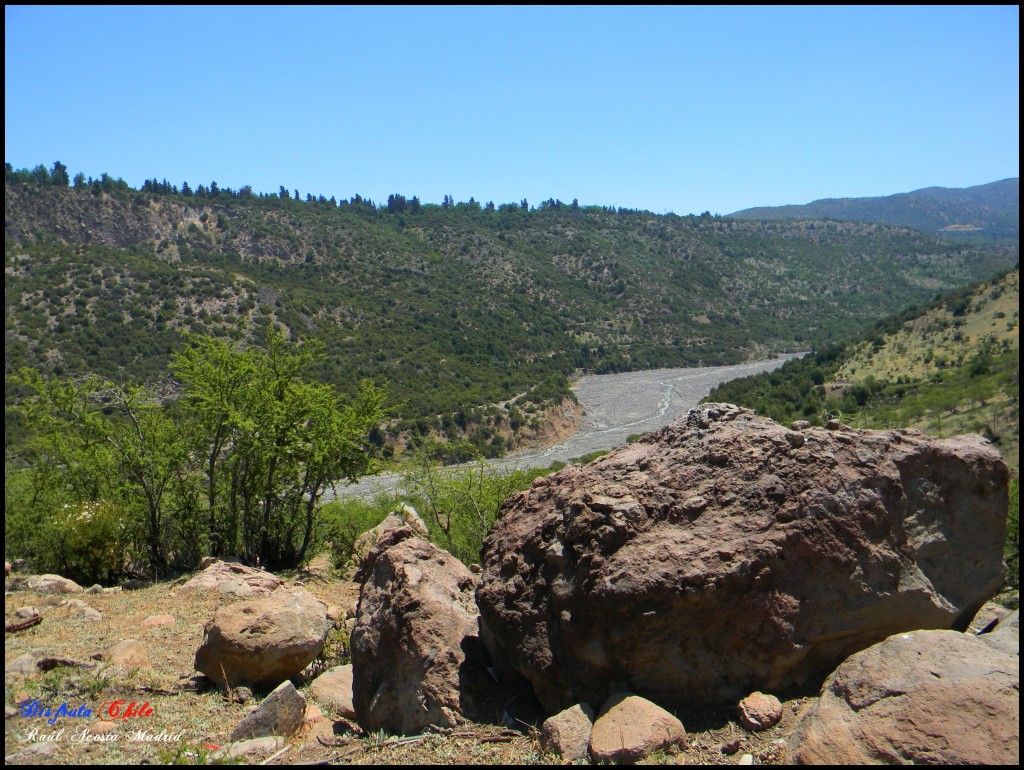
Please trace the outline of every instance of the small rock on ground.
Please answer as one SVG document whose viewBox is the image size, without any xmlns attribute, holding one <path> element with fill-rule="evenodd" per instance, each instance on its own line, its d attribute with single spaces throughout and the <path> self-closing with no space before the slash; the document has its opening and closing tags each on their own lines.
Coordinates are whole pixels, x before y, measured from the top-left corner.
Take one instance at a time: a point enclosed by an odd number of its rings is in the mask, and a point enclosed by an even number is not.
<svg viewBox="0 0 1024 770">
<path fill-rule="evenodd" d="M 235 742 L 251 738 L 279 735 L 287 738 L 297 732 L 302 725 L 306 711 L 306 699 L 302 694 L 297 692 L 289 680 L 280 685 L 250 714 L 243 719 L 231 734 L 231 740 Z"/>
<path fill-rule="evenodd" d="M 606 701 L 594 725 L 590 741 L 590 756 L 595 763 L 633 763 L 657 751 L 676 745 L 685 746 L 688 737 L 682 723 L 670 713 L 648 700 L 635 695 L 615 693 Z"/>
<path fill-rule="evenodd" d="M 784 714 L 781 702 L 775 696 L 765 694 L 758 691 L 753 693 L 742 700 L 738 705 L 737 711 L 740 724 L 748 731 L 757 732 L 771 728 L 779 722 Z"/>
<path fill-rule="evenodd" d="M 541 730 L 541 746 L 546 751 L 557 755 L 570 762 L 586 760 L 594 721 L 594 712 L 587 703 L 575 705 L 545 720 Z"/>
</svg>

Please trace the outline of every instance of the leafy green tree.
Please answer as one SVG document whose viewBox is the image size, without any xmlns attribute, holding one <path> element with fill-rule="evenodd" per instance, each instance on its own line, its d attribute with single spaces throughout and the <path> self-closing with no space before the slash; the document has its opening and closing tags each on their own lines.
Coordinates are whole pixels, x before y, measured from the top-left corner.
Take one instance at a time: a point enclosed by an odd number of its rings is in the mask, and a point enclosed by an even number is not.
<svg viewBox="0 0 1024 770">
<path fill-rule="evenodd" d="M 40 164 L 33 169 L 31 173 L 33 181 L 38 185 L 43 186 L 51 184 L 50 172 L 44 165 Z"/>
<path fill-rule="evenodd" d="M 131 537 L 147 550 L 151 567 L 158 575 L 169 567 L 168 554 L 174 547 L 168 521 L 181 511 L 172 512 L 173 502 L 168 492 L 175 480 L 188 476 L 191 446 L 186 429 L 160 404 L 153 392 L 141 386 L 122 387 L 93 376 L 77 383 L 65 378 L 47 378 L 32 370 L 22 370 L 15 379 L 30 391 L 20 408 L 30 435 L 25 458 L 32 471 L 34 490 L 31 501 L 34 509 L 54 517 L 70 507 L 89 519 L 99 510 L 118 509 Z M 79 560 L 93 558 L 89 553 L 78 553 Z M 64 568 L 81 569 L 81 565 L 67 564 Z"/>
<path fill-rule="evenodd" d="M 219 555 L 240 555 L 249 563 L 278 568 L 297 566 L 318 542 L 322 496 L 332 485 L 364 475 L 373 466 L 369 433 L 383 417 L 385 393 L 368 382 L 347 402 L 331 386 L 306 380 L 304 375 L 320 354 L 317 345 L 290 343 L 277 330 L 269 330 L 266 349 L 236 349 L 221 341 L 198 336 L 174 362 L 185 392 L 175 401 L 164 403 L 153 389 L 138 385 L 121 386 L 94 376 L 78 381 L 24 369 L 8 381 L 25 392 L 16 409 L 27 436 L 17 457 L 8 458 L 7 475 L 14 497 L 6 500 L 6 542 L 44 566 L 91 580 L 112 578 L 125 567 L 124 553 L 145 554 L 155 575 L 174 567 L 192 568 L 211 545 Z"/>
<path fill-rule="evenodd" d="M 168 567 L 169 521 L 173 515 L 169 505 L 170 491 L 174 482 L 188 474 L 191 469 L 191 424 L 177 421 L 160 402 L 154 392 L 142 386 L 130 386 L 126 388 L 114 387 L 109 391 L 110 405 L 114 410 L 114 419 L 105 421 L 103 431 L 125 482 L 130 488 L 126 499 L 139 508 L 144 527 L 151 565 L 159 575 Z M 192 517 L 179 509 L 176 517 L 179 523 Z"/>
<path fill-rule="evenodd" d="M 372 463 L 369 433 L 383 417 L 385 392 L 365 381 L 350 405 L 340 401 L 332 386 L 306 381 L 302 376 L 319 357 L 319 348 L 311 342 L 303 345 L 289 343 L 278 330 L 270 330 L 266 349 L 238 350 L 219 340 L 198 339 L 174 360 L 175 373 L 187 387 L 183 405 L 198 414 L 203 433 L 202 449 L 209 522 L 215 548 L 222 553 L 236 553 L 249 563 L 278 567 L 293 566 L 305 559 L 315 538 L 323 494 L 334 484 L 343 480 L 353 481 L 370 470 Z"/>
<path fill-rule="evenodd" d="M 23 448 L 23 457 L 34 471 L 28 503 L 33 508 L 52 491 L 59 489 L 71 499 L 87 502 L 99 501 L 109 491 L 114 469 L 114 463 L 100 429 L 101 416 L 95 404 L 90 403 L 91 379 L 79 385 L 69 379 L 46 378 L 33 370 L 25 369 L 9 379 L 14 383 L 27 389 L 30 394 L 21 399 L 17 411 L 27 430 L 28 438 Z"/>
<path fill-rule="evenodd" d="M 55 186 L 67 187 L 70 183 L 70 178 L 68 172 L 67 167 L 59 161 L 56 161 L 53 166 L 50 176 L 50 183 Z"/>
<path fill-rule="evenodd" d="M 213 555 L 222 556 L 233 549 L 237 535 L 237 521 L 232 507 L 219 496 L 225 485 L 221 481 L 221 460 L 226 455 L 235 425 L 242 423 L 249 404 L 248 386 L 256 379 L 255 365 L 252 356 L 239 353 L 221 341 L 206 337 L 193 337 L 187 350 L 177 356 L 174 361 L 176 372 L 190 387 L 183 401 L 200 426 L 200 444 L 198 449 L 205 475 L 206 511 Z"/>
</svg>

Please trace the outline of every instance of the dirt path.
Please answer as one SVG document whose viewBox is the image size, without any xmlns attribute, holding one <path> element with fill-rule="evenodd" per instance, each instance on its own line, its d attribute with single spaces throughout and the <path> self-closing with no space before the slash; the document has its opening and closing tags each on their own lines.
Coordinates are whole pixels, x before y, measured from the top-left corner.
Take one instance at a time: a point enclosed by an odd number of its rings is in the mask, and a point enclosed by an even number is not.
<svg viewBox="0 0 1024 770">
<path fill-rule="evenodd" d="M 612 449 L 626 444 L 629 435 L 646 433 L 664 426 L 695 406 L 717 385 L 730 380 L 772 370 L 800 354 L 790 354 L 772 360 L 732 366 L 662 369 L 606 375 L 592 375 L 581 380 L 572 388 L 584 409 L 584 417 L 577 431 L 566 440 L 550 447 L 520 451 L 490 463 L 497 468 L 516 468 L 545 467 L 555 462 L 565 462 L 595 451 Z M 338 497 L 354 496 L 364 498 L 395 489 L 400 479 L 398 475 L 382 474 L 363 479 L 357 484 L 338 489 Z"/>
</svg>

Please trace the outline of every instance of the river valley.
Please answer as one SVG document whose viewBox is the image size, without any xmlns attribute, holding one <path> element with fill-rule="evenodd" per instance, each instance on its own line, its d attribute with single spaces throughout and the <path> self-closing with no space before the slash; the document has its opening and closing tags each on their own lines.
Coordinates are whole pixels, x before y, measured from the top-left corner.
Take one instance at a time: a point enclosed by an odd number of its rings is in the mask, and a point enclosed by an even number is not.
<svg viewBox="0 0 1024 770">
<path fill-rule="evenodd" d="M 773 370 L 800 354 L 785 355 L 772 360 L 729 366 L 662 369 L 584 377 L 572 387 L 585 412 L 576 432 L 564 441 L 551 446 L 515 452 L 497 460 L 488 461 L 495 469 L 545 467 L 556 462 L 566 462 L 595 451 L 612 449 L 626 444 L 630 435 L 647 433 L 665 426 L 696 405 L 718 384 L 734 379 Z M 363 478 L 357 484 L 337 487 L 338 498 L 353 496 L 367 498 L 396 488 L 401 478 L 398 474 L 382 474 Z"/>
</svg>

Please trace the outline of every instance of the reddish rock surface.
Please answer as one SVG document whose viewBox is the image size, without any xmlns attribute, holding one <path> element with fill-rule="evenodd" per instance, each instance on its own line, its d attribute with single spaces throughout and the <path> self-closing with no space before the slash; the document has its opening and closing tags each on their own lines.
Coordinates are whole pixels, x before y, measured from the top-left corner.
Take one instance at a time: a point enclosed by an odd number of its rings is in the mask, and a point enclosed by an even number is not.
<svg viewBox="0 0 1024 770">
<path fill-rule="evenodd" d="M 937 441 L 917 432 L 810 428 L 796 432 L 733 405 L 705 404 L 665 428 L 583 467 L 569 467 L 508 500 L 484 546 L 484 569 L 478 594 L 483 638 L 500 673 L 527 677 L 550 714 L 582 701 L 600 702 L 613 691 L 630 690 L 666 706 L 724 702 L 758 689 L 778 691 L 828 673 L 846 657 L 900 631 L 922 628 L 963 628 L 1001 582 L 1009 471 L 998 453 L 979 435 Z"/>
<path fill-rule="evenodd" d="M 776 696 L 755 692 L 740 701 L 737 708 L 737 715 L 740 723 L 747 731 L 756 732 L 771 728 L 779 722 L 783 715 L 783 706 Z"/>
<path fill-rule="evenodd" d="M 214 560 L 201 572 L 186 583 L 172 592 L 171 596 L 178 596 L 194 590 L 207 591 L 217 591 L 226 595 L 244 598 L 268 595 L 284 583 L 280 579 L 268 572 L 233 562 Z"/>
<path fill-rule="evenodd" d="M 405 527 L 409 528 L 414 536 L 427 540 L 429 536 L 429 532 L 425 524 L 413 507 L 404 504 L 402 507 L 391 513 L 379 524 L 372 529 L 361 534 L 355 541 L 348 574 L 353 575 L 358 571 L 362 562 L 374 548 L 383 535 L 391 530 Z"/>
<path fill-rule="evenodd" d="M 616 693 L 608 699 L 594 723 L 589 748 L 591 759 L 597 764 L 632 764 L 655 752 L 675 745 L 686 746 L 687 734 L 682 723 L 674 716 L 657 705 L 639 696 L 622 693 Z"/>
<path fill-rule="evenodd" d="M 471 708 L 467 702 L 470 695 L 465 687 L 467 656 L 481 653 L 478 635 L 478 613 L 474 602 L 475 578 L 462 563 L 442 549 L 413 536 L 410 529 L 404 527 L 386 532 L 362 565 L 363 584 L 355 628 L 351 636 L 354 704 L 360 727 L 369 732 L 378 730 L 407 735 L 420 733 L 429 726 L 450 727 L 463 723 Z"/>
<path fill-rule="evenodd" d="M 1019 656 L 986 644 L 980 637 L 951 631 L 919 631 L 896 635 L 846 660 L 824 683 L 820 699 L 802 716 L 788 742 L 788 758 L 796 764 L 944 764 L 1018 765 L 1019 757 Z"/>
</svg>

